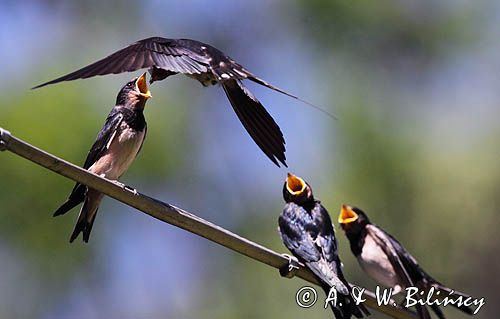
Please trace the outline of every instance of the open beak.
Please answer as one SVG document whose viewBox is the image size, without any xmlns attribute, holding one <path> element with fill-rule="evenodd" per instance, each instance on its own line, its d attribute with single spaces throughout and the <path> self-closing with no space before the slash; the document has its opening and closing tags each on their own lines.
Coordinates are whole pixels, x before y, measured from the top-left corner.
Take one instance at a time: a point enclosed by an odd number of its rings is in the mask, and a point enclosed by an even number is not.
<svg viewBox="0 0 500 319">
<path fill-rule="evenodd" d="M 148 87 L 146 79 L 146 74 L 148 73 L 144 72 L 136 81 L 136 87 L 139 94 L 147 99 L 151 98 L 152 96 Z"/>
<path fill-rule="evenodd" d="M 357 220 L 358 219 L 358 215 L 354 212 L 350 206 L 343 204 L 341 208 L 341 211 L 339 215 L 338 222 L 341 224 L 348 224 L 353 222 Z"/>
<path fill-rule="evenodd" d="M 288 192 L 292 194 L 293 195 L 299 195 L 305 190 L 306 186 L 306 184 L 303 179 L 294 175 L 288 172 L 287 176 L 286 185 Z"/>
</svg>

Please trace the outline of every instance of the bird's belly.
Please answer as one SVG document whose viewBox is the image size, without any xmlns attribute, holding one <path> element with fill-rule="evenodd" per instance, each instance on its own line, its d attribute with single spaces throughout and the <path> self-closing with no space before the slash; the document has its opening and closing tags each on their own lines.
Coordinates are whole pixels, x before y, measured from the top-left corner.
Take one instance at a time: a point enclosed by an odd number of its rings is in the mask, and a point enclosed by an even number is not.
<svg viewBox="0 0 500 319">
<path fill-rule="evenodd" d="M 397 285 L 401 286 L 394 268 L 383 250 L 368 236 L 367 236 L 360 256 L 358 256 L 358 261 L 363 270 L 377 282 L 387 287 L 393 287 Z"/>
<path fill-rule="evenodd" d="M 121 177 L 129 167 L 134 160 L 144 140 L 145 130 L 141 131 L 135 131 L 129 128 L 127 128 L 116 133 L 116 136 L 111 141 L 107 151 L 95 164 L 91 166 L 90 170 L 99 175 L 103 175 L 109 179 L 115 180 Z"/>
<path fill-rule="evenodd" d="M 218 82 L 215 76 L 211 73 L 205 72 L 207 73 L 195 74 L 187 74 L 185 75 L 196 80 L 200 82 L 203 86 L 208 87 L 206 86 L 216 85 Z"/>
</svg>

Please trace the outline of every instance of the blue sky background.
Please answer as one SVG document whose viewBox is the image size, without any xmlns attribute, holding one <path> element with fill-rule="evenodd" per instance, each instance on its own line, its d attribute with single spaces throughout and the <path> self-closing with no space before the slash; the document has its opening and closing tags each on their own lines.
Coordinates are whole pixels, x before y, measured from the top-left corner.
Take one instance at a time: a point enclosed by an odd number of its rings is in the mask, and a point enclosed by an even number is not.
<svg viewBox="0 0 500 319">
<path fill-rule="evenodd" d="M 75 2 L 53 1 L 2 1 L 0 37 L 2 66 L 0 126 L 57 155 L 80 164 L 114 101 L 118 88 L 134 74 L 123 74 L 55 85 L 31 92 L 29 88 L 85 65 L 139 39 L 154 36 L 194 38 L 216 46 L 266 80 L 336 114 L 335 121 L 304 104 L 257 85 L 246 83 L 278 122 L 286 137 L 289 169 L 309 181 L 335 221 L 341 202 L 361 206 L 376 222 L 401 239 L 431 274 L 456 288 L 478 296 L 498 298 L 495 270 L 500 264 L 497 254 L 500 243 L 497 233 L 500 185 L 498 124 L 500 95 L 499 30 L 500 6 L 494 1 L 396 2 L 384 1 L 384 9 L 372 4 L 345 5 L 338 1 L 270 1 L 97 1 Z M 0 186 L 3 203 L 0 240 L 0 311 L 8 318 L 198 318 L 304 317 L 325 318 L 332 315 L 317 307 L 309 312 L 294 306 L 294 293 L 303 283 L 298 280 L 282 280 L 275 271 L 174 227 L 166 225 L 108 198 L 103 202 L 89 244 L 66 244 L 77 212 L 52 220 L 51 213 L 70 191 L 72 183 L 10 155 L 0 154 Z M 178 76 L 152 85 L 153 99 L 147 103 L 146 116 L 150 130 L 143 152 L 122 180 L 145 193 L 197 213 L 202 217 L 283 253 L 276 222 L 282 207 L 281 189 L 287 168 L 278 169 L 259 151 L 238 121 L 220 88 L 205 88 L 190 79 Z M 374 284 L 363 276 L 349 251 L 342 233 L 338 230 L 347 276 L 371 288 Z M 493 318 L 495 307 L 488 303 L 478 318 Z M 447 310 L 451 317 L 462 318 L 456 311 Z M 20 203 L 30 203 L 28 211 Z"/>
</svg>

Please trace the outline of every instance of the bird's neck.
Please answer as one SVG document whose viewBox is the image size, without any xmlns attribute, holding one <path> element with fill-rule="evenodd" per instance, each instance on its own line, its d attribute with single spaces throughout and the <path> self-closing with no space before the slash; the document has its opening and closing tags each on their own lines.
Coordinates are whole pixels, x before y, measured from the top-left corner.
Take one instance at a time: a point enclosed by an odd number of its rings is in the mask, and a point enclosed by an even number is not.
<svg viewBox="0 0 500 319">
<path fill-rule="evenodd" d="M 350 243 L 350 247 L 352 252 L 355 256 L 359 256 L 362 252 L 362 249 L 364 244 L 366 233 L 366 229 L 363 228 L 362 230 L 358 232 L 354 232 L 346 233 L 346 237 L 347 236 Z"/>
<path fill-rule="evenodd" d="M 145 118 L 143 112 L 143 108 L 136 107 L 132 107 L 124 106 L 126 107 L 122 107 L 121 112 L 122 113 L 124 117 L 124 121 L 132 128 L 136 130 L 141 131 L 145 128 L 146 124 Z"/>
</svg>

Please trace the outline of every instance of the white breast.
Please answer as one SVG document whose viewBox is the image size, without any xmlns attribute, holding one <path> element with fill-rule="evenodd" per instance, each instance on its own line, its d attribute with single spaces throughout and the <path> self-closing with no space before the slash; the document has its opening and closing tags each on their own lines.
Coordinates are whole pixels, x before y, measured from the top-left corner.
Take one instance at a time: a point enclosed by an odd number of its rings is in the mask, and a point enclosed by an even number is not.
<svg viewBox="0 0 500 319">
<path fill-rule="evenodd" d="M 377 282 L 387 287 L 393 287 L 400 284 L 395 271 L 393 267 L 385 253 L 379 245 L 378 246 L 369 234 L 365 238 L 365 242 L 360 256 L 358 256 L 358 261 L 364 271 L 372 277 Z"/>
<path fill-rule="evenodd" d="M 143 142 L 145 135 L 145 130 L 140 131 L 140 132 L 130 129 L 126 123 L 122 121 L 120 128 L 110 141 L 108 144 L 108 150 L 98 161 L 91 166 L 89 170 L 99 175 L 103 174 L 106 178 L 115 180 L 121 177 L 129 167 L 134 160 Z"/>
</svg>

